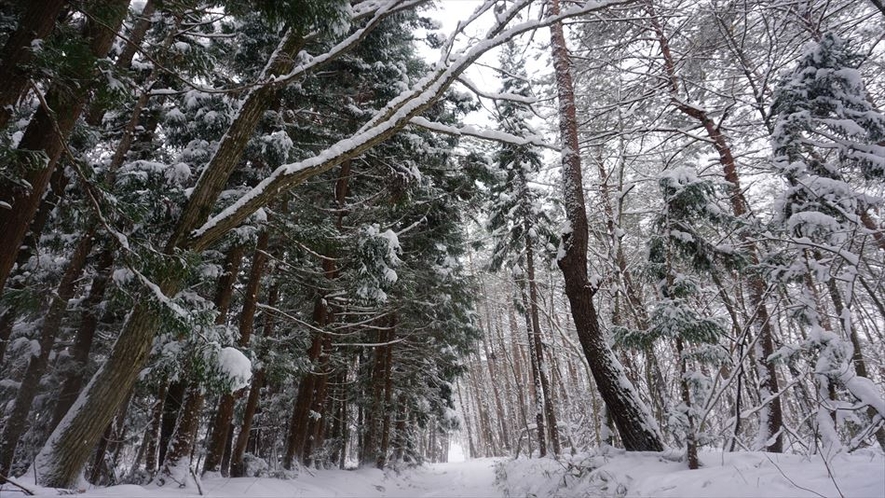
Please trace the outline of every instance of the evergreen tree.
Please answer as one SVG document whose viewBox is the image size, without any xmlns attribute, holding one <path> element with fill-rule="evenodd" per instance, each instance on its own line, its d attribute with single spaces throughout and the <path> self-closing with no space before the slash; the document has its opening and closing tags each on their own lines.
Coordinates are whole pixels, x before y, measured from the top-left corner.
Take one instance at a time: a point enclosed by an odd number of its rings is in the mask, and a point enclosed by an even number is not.
<svg viewBox="0 0 885 498">
<path fill-rule="evenodd" d="M 803 283 L 799 317 L 809 329 L 803 348 L 818 351 L 815 369 L 821 403 L 817 419 L 820 435 L 829 452 L 841 446 L 834 422 L 828 414 L 840 405 L 832 399 L 839 384 L 860 403 L 852 409 L 866 407 L 874 426 L 885 416 L 882 398 L 871 385 L 854 319 L 855 288 L 864 256 L 864 241 L 872 236 L 877 246 L 872 251 L 879 253 L 884 249 L 881 228 L 869 216 L 868 211 L 882 206 L 882 199 L 873 195 L 885 174 L 885 116 L 870 104 L 860 73 L 856 68 L 858 56 L 852 52 L 849 42 L 830 32 L 808 46 L 795 67 L 776 89 L 772 111 L 776 124 L 772 134 L 773 170 L 785 180 L 786 188 L 777 206 L 777 222 L 781 223 L 790 242 L 790 257 L 795 259 L 778 273 L 781 278 Z M 838 332 L 833 330 L 816 290 L 818 281 L 826 288 L 840 326 Z M 885 429 L 880 427 L 875 432 L 880 445 L 885 446 Z"/>
</svg>

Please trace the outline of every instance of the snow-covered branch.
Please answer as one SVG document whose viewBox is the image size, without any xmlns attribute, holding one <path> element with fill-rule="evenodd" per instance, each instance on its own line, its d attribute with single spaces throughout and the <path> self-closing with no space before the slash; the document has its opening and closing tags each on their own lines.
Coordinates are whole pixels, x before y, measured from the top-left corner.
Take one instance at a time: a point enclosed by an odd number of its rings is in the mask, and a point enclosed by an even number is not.
<svg viewBox="0 0 885 498">
<path fill-rule="evenodd" d="M 206 248 L 282 192 L 297 185 L 314 176 L 329 170 L 347 159 L 355 157 L 396 134 L 401 129 L 432 106 L 470 65 L 490 50 L 521 34 L 545 27 L 568 18 L 583 15 L 608 6 L 625 3 L 625 0 L 615 0 L 608 2 L 587 2 L 565 10 L 561 14 L 522 22 L 512 26 L 507 26 L 520 12 L 531 4 L 531 0 L 518 0 L 504 13 L 497 17 L 496 23 L 490 31 L 490 38 L 479 41 L 450 60 L 448 64 L 438 63 L 432 72 L 417 82 L 412 88 L 396 97 L 351 137 L 337 142 L 313 157 L 294 163 L 281 166 L 235 202 L 193 232 L 188 246 L 198 250 Z"/>
<path fill-rule="evenodd" d="M 420 116 L 411 119 L 410 123 L 414 125 L 434 131 L 455 136 L 464 136 L 516 145 L 533 145 L 550 149 L 559 152 L 558 148 L 552 145 L 545 143 L 541 137 L 537 135 L 522 137 L 498 130 L 478 129 L 471 125 L 456 127 L 430 121 Z"/>
<path fill-rule="evenodd" d="M 531 105 L 537 102 L 537 98 L 510 93 L 501 93 L 485 92 L 480 89 L 470 80 L 462 75 L 457 81 L 462 84 L 478 96 L 492 100 L 499 101 L 508 101 L 521 103 Z"/>
</svg>

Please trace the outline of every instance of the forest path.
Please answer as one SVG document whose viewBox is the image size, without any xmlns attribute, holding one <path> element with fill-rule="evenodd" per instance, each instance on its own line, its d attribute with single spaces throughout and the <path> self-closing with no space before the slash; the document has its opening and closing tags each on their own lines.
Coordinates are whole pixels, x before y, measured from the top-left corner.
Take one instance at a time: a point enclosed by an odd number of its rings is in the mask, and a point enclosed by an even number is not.
<svg viewBox="0 0 885 498">
<path fill-rule="evenodd" d="M 383 472 L 377 469 L 367 468 L 352 470 L 319 470 L 303 471 L 298 477 L 291 479 L 263 478 L 233 478 L 212 477 L 203 479 L 201 485 L 203 496 L 219 498 L 250 497 L 272 498 L 281 497 L 299 498 L 340 497 L 438 498 L 452 497 L 467 498 L 491 498 L 504 496 L 503 490 L 495 484 L 495 459 L 474 459 L 461 462 L 430 464 L 396 473 L 392 471 Z M 121 485 L 107 488 L 87 488 L 81 498 L 155 498 L 200 496 L 192 480 L 184 489 L 170 484 L 162 487 L 152 486 Z M 38 490 L 38 495 L 56 495 L 55 490 Z"/>
<path fill-rule="evenodd" d="M 495 484 L 495 459 L 476 459 L 460 462 L 431 464 L 415 470 L 393 489 L 388 489 L 388 497 L 411 497 L 420 498 L 443 497 L 498 497 L 503 496 L 503 490 Z"/>
</svg>

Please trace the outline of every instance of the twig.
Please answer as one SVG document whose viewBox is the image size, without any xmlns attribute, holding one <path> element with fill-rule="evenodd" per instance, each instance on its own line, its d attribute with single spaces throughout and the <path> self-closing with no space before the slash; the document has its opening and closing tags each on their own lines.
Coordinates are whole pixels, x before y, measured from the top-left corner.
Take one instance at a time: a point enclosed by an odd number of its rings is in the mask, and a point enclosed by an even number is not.
<svg viewBox="0 0 885 498">
<path fill-rule="evenodd" d="M 196 474 L 195 470 L 191 467 L 190 470 L 191 475 L 192 475 L 198 491 L 199 495 L 202 496 L 204 495 L 201 484 L 200 480 Z"/>
<path fill-rule="evenodd" d="M 29 496 L 33 496 L 36 494 L 28 488 L 18 483 L 6 476 L 0 473 L 0 481 L 4 481 L 20 489 L 24 493 Z"/>
<path fill-rule="evenodd" d="M 780 473 L 784 478 L 797 488 L 811 493 L 822 498 L 826 498 L 826 496 L 817 492 L 813 490 L 799 485 L 785 474 L 781 468 L 773 461 L 767 453 L 765 455 L 768 460 Z M 840 496 L 843 498 L 845 496 L 840 493 Z"/>
</svg>

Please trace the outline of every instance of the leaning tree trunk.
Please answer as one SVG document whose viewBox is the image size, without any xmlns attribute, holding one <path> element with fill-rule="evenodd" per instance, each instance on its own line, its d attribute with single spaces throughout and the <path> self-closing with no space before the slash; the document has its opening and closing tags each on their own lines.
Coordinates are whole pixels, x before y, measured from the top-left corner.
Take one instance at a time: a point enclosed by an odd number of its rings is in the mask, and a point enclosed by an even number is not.
<svg viewBox="0 0 885 498">
<path fill-rule="evenodd" d="M 43 320 L 39 341 L 39 351 L 31 357 L 27 367 L 11 410 L 5 421 L 5 426 L 0 437 L 0 475 L 8 476 L 12 467 L 16 447 L 27 426 L 28 416 L 34 399 L 39 389 L 40 381 L 48 365 L 50 353 L 54 345 L 69 300 L 73 297 L 79 279 L 85 267 L 92 237 L 94 233 L 94 228 L 80 239 L 55 293 L 50 300 L 49 307 Z"/>
<path fill-rule="evenodd" d="M 0 129 L 5 128 L 11 118 L 14 106 L 26 89 L 31 75 L 29 65 L 33 59 L 34 52 L 33 47 L 34 42 L 44 39 L 51 33 L 67 0 L 43 0 L 27 2 L 15 32 L 9 37 L 0 54 Z"/>
<path fill-rule="evenodd" d="M 0 201 L 10 205 L 13 209 L 0 209 L 0 232 L 3 236 L 0 240 L 0 291 L 4 288 L 27 230 L 40 204 L 41 199 L 57 162 L 65 148 L 65 143 L 83 109 L 90 88 L 89 84 L 74 86 L 58 83 L 50 86 L 41 105 L 32 118 L 22 137 L 17 150 L 22 151 L 12 169 L 24 172 L 21 182 L 14 182 L 6 178 L 0 178 Z M 109 51 L 129 5 L 129 0 L 109 0 L 93 14 L 97 20 L 90 19 L 84 26 L 84 38 L 89 39 L 90 53 L 97 60 L 105 57 Z M 93 63 L 82 63 L 74 68 L 72 77 L 83 82 L 94 81 L 95 69 Z"/>
<path fill-rule="evenodd" d="M 551 26 L 553 60 L 559 100 L 560 131 L 563 144 L 562 170 L 565 208 L 571 231 L 563 234 L 562 247 L 564 254 L 557 262 L 565 278 L 565 288 L 581 345 L 600 393 L 612 415 L 626 449 L 630 451 L 660 451 L 664 448 L 654 419 L 627 378 L 622 367 L 613 354 L 600 327 L 593 299 L 594 289 L 587 276 L 588 221 L 586 216 L 578 138 L 575 101 L 568 54 L 562 24 L 556 23 Z M 559 0 L 552 0 L 551 15 L 559 14 Z"/>
<path fill-rule="evenodd" d="M 766 301 L 766 285 L 760 275 L 752 274 L 747 277 L 753 314 L 752 321 L 756 324 L 759 335 L 756 371 L 760 380 L 762 401 L 768 408 L 760 411 L 760 437 L 769 452 L 783 452 L 783 416 L 776 367 L 768 358 L 775 352 L 771 320 Z M 696 120 L 701 124 L 717 151 L 725 179 L 730 185 L 730 202 L 734 216 L 744 218 L 750 215 L 748 204 L 741 188 L 736 169 L 736 162 L 730 146 L 720 128 L 703 108 L 687 104 L 679 98 L 679 82 L 676 73 L 676 65 L 669 45 L 669 41 L 658 18 L 651 0 L 647 0 L 647 8 L 649 12 L 651 24 L 660 45 L 672 103 L 682 113 Z M 740 234 L 741 240 L 747 247 L 753 265 L 759 265 L 758 249 L 754 241 L 745 232 Z"/>
</svg>

